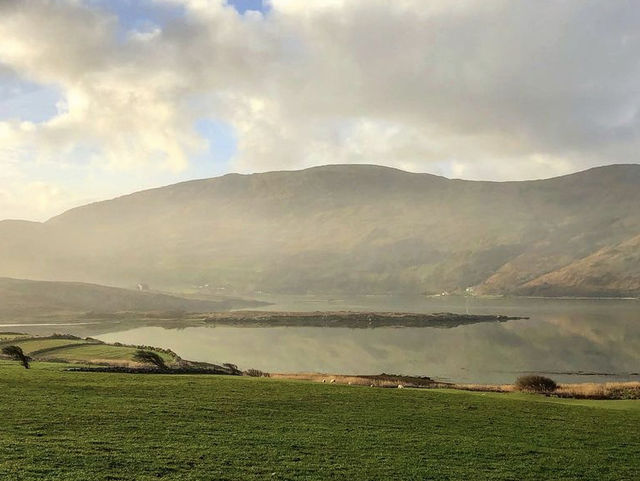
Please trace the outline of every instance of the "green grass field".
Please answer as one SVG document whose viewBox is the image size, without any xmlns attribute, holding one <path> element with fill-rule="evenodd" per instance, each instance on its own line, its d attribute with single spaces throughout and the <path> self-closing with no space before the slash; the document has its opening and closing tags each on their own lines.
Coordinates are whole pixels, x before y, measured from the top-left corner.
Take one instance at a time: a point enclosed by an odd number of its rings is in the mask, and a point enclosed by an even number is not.
<svg viewBox="0 0 640 481">
<path fill-rule="evenodd" d="M 96 361 L 132 361 L 134 353 L 139 349 L 125 346 L 117 346 L 106 344 L 95 344 L 89 345 L 71 346 L 66 348 L 58 349 L 47 354 L 48 357 L 63 359 L 69 362 Z M 172 356 L 163 352 L 158 352 L 168 365 L 175 360 Z"/>
<path fill-rule="evenodd" d="M 5 342 L 4 345 L 12 344 L 21 347 L 26 354 L 30 354 L 43 349 L 49 349 L 69 345 L 87 343 L 83 340 L 67 339 L 60 338 L 56 339 L 49 338 L 41 339 L 34 338 L 36 339 L 18 340 L 9 342 Z"/>
<path fill-rule="evenodd" d="M 0 360 L 0 479 L 10 481 L 83 480 L 314 480 L 318 479 L 347 480 L 636 480 L 640 479 L 640 403 L 635 401 L 561 401 L 533 395 L 468 393 L 459 391 L 381 389 L 256 378 L 215 376 L 141 375 L 63 372 L 63 365 L 36 363 L 27 371 L 14 363 Z"/>
<path fill-rule="evenodd" d="M 0 339 L 0 347 L 14 345 L 21 347 L 26 354 L 38 360 L 59 360 L 74 363 L 86 363 L 115 364 L 132 362 L 134 354 L 138 349 L 137 347 L 100 343 L 94 340 L 58 338 L 54 337 L 27 337 L 21 334 L 6 334 L 6 339 Z M 176 359 L 172 354 L 157 350 L 156 352 L 162 357 L 167 365 L 175 364 Z"/>
</svg>

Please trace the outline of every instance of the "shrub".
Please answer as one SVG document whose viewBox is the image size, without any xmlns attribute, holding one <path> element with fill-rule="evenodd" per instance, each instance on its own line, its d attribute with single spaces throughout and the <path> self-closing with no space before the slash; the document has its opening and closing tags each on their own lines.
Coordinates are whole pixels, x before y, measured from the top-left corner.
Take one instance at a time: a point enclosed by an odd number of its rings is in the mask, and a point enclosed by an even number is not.
<svg viewBox="0 0 640 481">
<path fill-rule="evenodd" d="M 156 353 L 152 351 L 138 350 L 133 356 L 133 360 L 138 362 L 147 364 L 151 364 L 155 366 L 160 369 L 168 369 L 164 361 L 161 356 Z"/>
<path fill-rule="evenodd" d="M 21 362 L 25 369 L 29 369 L 29 364 L 30 358 L 24 354 L 23 350 L 18 346 L 13 345 L 9 345 L 2 348 L 2 354 L 8 356 L 12 359 Z"/>
<path fill-rule="evenodd" d="M 517 379 L 515 385 L 516 389 L 521 391 L 545 393 L 552 392 L 557 389 L 557 385 L 555 381 L 547 377 L 538 375 L 525 375 L 527 376 L 522 376 Z"/>
<path fill-rule="evenodd" d="M 80 340 L 81 338 L 77 336 L 69 334 L 55 333 L 54 333 L 49 337 L 53 339 L 61 339 L 76 340 Z"/>
</svg>

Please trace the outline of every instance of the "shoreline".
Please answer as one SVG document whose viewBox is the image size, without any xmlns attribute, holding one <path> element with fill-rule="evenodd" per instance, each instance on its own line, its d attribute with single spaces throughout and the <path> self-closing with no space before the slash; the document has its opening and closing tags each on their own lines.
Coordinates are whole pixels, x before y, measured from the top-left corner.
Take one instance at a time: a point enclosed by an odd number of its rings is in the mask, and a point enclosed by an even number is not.
<svg viewBox="0 0 640 481">
<path fill-rule="evenodd" d="M 356 385 L 385 388 L 402 388 L 451 389 L 490 392 L 512 392 L 516 390 L 514 384 L 464 383 L 440 380 L 425 376 L 415 376 L 383 373 L 379 374 L 344 374 L 309 372 L 286 373 L 266 372 L 256 369 L 241 370 L 234 364 L 227 363 L 220 365 L 183 359 L 171 350 L 152 346 L 103 342 L 97 339 L 88 337 L 83 338 L 67 334 L 56 334 L 49 336 L 37 336 L 14 332 L 0 333 L 0 346 L 19 345 L 25 346 L 25 354 L 34 361 L 67 364 L 67 371 L 143 374 L 213 374 L 258 377 L 336 384 Z M 558 383 L 558 390 L 545 395 L 597 399 L 640 399 L 640 380 Z M 167 366 L 159 369 L 138 362 L 132 356 L 135 350 L 153 351 L 164 357 Z M 574 373 L 586 376 L 602 375 L 604 373 L 578 372 Z M 356 316 L 359 321 L 370 320 L 367 313 Z M 560 375 L 560 371 L 535 374 Z M 310 319 L 316 319 L 317 313 L 309 313 Z M 10 359 L 8 355 L 0 355 L 0 359 Z M 514 378 L 519 374 L 532 373 L 528 371 L 515 373 Z M 342 313 L 349 320 L 352 313 Z M 236 314 L 243 320 L 245 313 Z M 448 319 L 446 313 L 438 316 Z M 320 316 L 321 321 L 326 322 L 325 316 Z M 639 373 L 627 373 L 632 377 Z M 264 315 L 258 312 L 257 316 Z"/>
<path fill-rule="evenodd" d="M 518 391 L 514 384 L 489 384 L 461 383 L 437 381 L 427 377 L 406 376 L 389 374 L 371 375 L 338 375 L 322 373 L 270 373 L 269 378 L 346 385 L 365 386 L 381 388 L 450 389 L 464 391 L 502 393 L 525 392 L 529 391 Z M 549 397 L 580 399 L 613 400 L 618 399 L 633 399 L 640 400 L 640 381 L 627 381 L 625 382 L 579 383 L 558 383 L 558 388 L 552 392 L 539 394 Z"/>
</svg>

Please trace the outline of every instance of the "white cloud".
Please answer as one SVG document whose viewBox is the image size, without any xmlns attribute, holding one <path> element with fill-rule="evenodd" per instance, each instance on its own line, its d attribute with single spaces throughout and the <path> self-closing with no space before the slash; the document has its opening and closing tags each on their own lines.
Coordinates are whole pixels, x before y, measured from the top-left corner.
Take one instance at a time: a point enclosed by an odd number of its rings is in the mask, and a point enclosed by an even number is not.
<svg viewBox="0 0 640 481">
<path fill-rule="evenodd" d="M 208 143 L 193 129 L 198 118 L 217 118 L 234 125 L 239 145 L 232 167 L 243 172 L 302 167 L 327 163 L 367 162 L 470 178 L 509 179 L 545 177 L 604 163 L 638 161 L 640 92 L 640 69 L 636 60 L 640 44 L 640 11 L 631 2 L 466 0 L 462 2 L 410 0 L 330 0 L 322 1 L 272 0 L 270 13 L 241 15 L 220 0 L 159 0 L 155 3 L 181 5 L 185 12 L 168 23 L 122 34 L 117 15 L 76 0 L 6 0 L 0 3 L 0 63 L 26 80 L 57 87 L 63 95 L 56 116 L 41 122 L 0 121 L 0 168 L 22 162 L 88 163 L 95 172 L 139 169 L 181 171 L 192 157 L 205 151 Z"/>
</svg>

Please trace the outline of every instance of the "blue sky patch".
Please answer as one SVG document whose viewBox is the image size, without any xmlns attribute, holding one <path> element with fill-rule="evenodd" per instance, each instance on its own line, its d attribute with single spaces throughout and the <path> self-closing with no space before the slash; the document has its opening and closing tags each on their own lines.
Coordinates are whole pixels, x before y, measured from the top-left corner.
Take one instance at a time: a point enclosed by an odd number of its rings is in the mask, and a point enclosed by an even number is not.
<svg viewBox="0 0 640 481">
<path fill-rule="evenodd" d="M 267 13 L 269 6 L 265 0 L 228 0 L 228 4 L 233 6 L 239 13 L 243 14 L 247 11 L 258 11 L 262 13 Z"/>
<path fill-rule="evenodd" d="M 37 122 L 44 122 L 57 115 L 57 109 L 56 104 L 61 98 L 61 94 L 59 90 L 53 86 L 41 85 L 29 82 L 21 79 L 16 76 L 9 74 L 0 77 L 0 120 L 15 120 Z"/>
<path fill-rule="evenodd" d="M 197 132 L 209 142 L 209 151 L 199 155 L 191 157 L 188 175 L 195 178 L 204 178 L 218 175 L 228 170 L 230 161 L 237 151 L 237 139 L 235 131 L 231 125 L 222 121 L 211 119 L 200 119 L 195 126 Z"/>
</svg>

